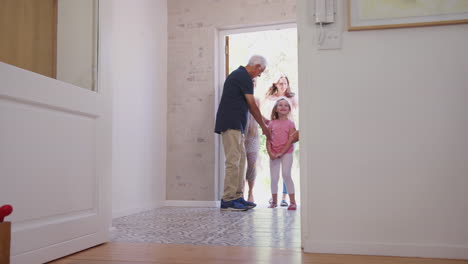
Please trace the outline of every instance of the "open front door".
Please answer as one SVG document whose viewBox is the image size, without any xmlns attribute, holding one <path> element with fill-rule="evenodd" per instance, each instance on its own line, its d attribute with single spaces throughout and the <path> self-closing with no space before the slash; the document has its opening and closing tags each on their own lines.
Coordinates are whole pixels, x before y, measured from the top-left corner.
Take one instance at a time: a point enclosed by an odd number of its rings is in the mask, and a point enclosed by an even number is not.
<svg viewBox="0 0 468 264">
<path fill-rule="evenodd" d="M 43 263 L 93 246 L 107 241 L 111 219 L 110 190 L 112 129 L 111 124 L 111 93 L 102 85 L 98 86 L 98 93 L 68 84 L 0 62 L 0 204 L 12 204 L 15 212 L 5 220 L 12 221 L 11 262 L 19 264 Z M 99 84 L 104 83 L 101 77 Z"/>
</svg>

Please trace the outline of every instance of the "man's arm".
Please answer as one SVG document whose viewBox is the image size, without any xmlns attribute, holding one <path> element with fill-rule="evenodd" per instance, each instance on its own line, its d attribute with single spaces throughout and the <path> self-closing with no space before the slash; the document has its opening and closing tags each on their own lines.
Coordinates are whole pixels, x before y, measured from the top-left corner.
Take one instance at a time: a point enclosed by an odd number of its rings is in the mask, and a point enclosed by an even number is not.
<svg viewBox="0 0 468 264">
<path fill-rule="evenodd" d="M 263 122 L 268 126 L 270 122 L 271 121 L 262 116 Z"/>
<path fill-rule="evenodd" d="M 268 126 L 270 122 L 270 120 L 266 118 L 262 115 L 263 122 Z M 255 99 L 255 100 L 257 107 L 260 107 L 260 100 L 258 98 L 254 97 Z"/>
<path fill-rule="evenodd" d="M 260 111 L 255 101 L 253 94 L 244 94 L 245 97 L 249 106 L 249 110 L 252 115 L 255 119 L 262 129 L 263 133 L 267 138 L 268 139 L 270 139 L 270 133 L 264 121 L 264 117 L 262 116 Z"/>
</svg>

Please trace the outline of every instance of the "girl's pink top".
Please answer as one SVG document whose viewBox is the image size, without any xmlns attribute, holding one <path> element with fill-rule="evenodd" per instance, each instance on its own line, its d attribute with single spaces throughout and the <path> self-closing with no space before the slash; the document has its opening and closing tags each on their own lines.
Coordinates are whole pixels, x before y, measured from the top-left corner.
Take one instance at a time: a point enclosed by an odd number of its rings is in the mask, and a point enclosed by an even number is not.
<svg viewBox="0 0 468 264">
<path fill-rule="evenodd" d="M 273 152 L 273 153 L 277 154 L 281 152 L 286 144 L 287 144 L 289 137 L 289 131 L 292 127 L 293 128 L 295 129 L 295 125 L 293 121 L 289 120 L 271 120 L 270 124 L 269 122 L 269 127 L 271 131 L 271 148 Z M 294 149 L 293 143 L 286 153 L 292 153 Z"/>
</svg>

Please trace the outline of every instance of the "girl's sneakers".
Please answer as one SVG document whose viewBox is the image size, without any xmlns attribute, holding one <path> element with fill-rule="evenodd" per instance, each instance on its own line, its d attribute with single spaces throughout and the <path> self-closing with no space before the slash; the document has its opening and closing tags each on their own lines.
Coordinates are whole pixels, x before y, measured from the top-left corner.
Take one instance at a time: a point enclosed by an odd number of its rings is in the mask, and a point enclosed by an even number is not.
<svg viewBox="0 0 468 264">
<path fill-rule="evenodd" d="M 271 198 L 270 197 L 269 204 L 268 208 L 276 208 L 277 207 L 277 203 L 272 201 L 274 200 Z"/>
<path fill-rule="evenodd" d="M 288 206 L 288 203 L 284 200 L 282 200 L 280 204 L 280 206 L 284 207 Z"/>
</svg>

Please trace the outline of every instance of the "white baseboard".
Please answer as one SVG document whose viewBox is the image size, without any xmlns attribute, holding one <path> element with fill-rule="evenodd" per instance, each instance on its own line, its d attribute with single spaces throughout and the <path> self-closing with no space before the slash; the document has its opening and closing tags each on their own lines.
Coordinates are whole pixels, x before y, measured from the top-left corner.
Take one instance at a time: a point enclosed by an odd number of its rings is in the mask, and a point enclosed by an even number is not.
<svg viewBox="0 0 468 264">
<path fill-rule="evenodd" d="M 163 202 L 157 203 L 155 203 L 151 205 L 147 205 L 139 207 L 123 209 L 121 210 L 116 210 L 112 212 L 112 219 L 113 219 L 134 214 L 142 212 L 149 211 L 154 209 L 159 208 L 164 206 L 164 200 Z"/>
<path fill-rule="evenodd" d="M 116 210 L 112 212 L 112 219 L 130 215 L 151 210 L 165 206 L 184 207 L 199 207 L 220 208 L 220 201 L 202 201 L 180 200 L 167 200 L 160 203 L 133 208 L 129 208 L 120 210 Z"/>
<path fill-rule="evenodd" d="M 468 259 L 468 245 L 448 245 L 420 244 L 400 243 L 396 244 L 388 243 L 372 243 L 352 242 L 330 241 L 312 241 L 304 241 L 304 252 L 309 253 L 349 254 L 364 255 L 396 256 L 405 257 L 437 258 L 452 259 Z"/>
<path fill-rule="evenodd" d="M 186 207 L 200 207 L 219 208 L 220 206 L 220 201 L 199 201 L 181 200 L 165 200 L 164 206 Z"/>
</svg>

